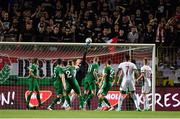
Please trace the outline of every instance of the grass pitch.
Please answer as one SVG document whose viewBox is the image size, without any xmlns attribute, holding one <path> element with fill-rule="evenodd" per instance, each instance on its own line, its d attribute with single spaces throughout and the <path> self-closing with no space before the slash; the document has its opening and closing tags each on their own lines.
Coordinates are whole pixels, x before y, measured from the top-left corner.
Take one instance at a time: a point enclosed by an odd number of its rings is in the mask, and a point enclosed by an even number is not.
<svg viewBox="0 0 180 119">
<path fill-rule="evenodd" d="M 21 119 L 31 119 L 29 118 L 38 119 L 46 118 L 48 119 L 69 118 L 82 118 L 90 118 L 88 119 L 96 118 L 101 119 L 120 118 L 131 119 L 136 118 L 140 119 L 145 118 L 155 118 L 153 119 L 166 118 L 171 119 L 173 118 L 180 119 L 180 111 L 170 112 L 167 111 L 163 112 L 164 111 L 158 112 L 150 112 L 152 111 L 146 112 L 127 111 L 118 112 L 114 111 L 71 111 L 55 110 L 51 111 L 47 110 L 0 110 L 0 119 L 8 119 L 12 118 Z"/>
</svg>

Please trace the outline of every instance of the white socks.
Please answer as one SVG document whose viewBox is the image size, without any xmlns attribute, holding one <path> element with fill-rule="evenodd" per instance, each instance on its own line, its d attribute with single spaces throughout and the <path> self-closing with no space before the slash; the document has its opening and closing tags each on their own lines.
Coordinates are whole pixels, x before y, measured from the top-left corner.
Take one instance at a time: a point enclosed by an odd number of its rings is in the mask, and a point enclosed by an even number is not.
<svg viewBox="0 0 180 119">
<path fill-rule="evenodd" d="M 139 110 L 139 102 L 135 93 L 133 93 L 132 96 L 133 99 L 137 110 L 138 108 Z"/>
</svg>

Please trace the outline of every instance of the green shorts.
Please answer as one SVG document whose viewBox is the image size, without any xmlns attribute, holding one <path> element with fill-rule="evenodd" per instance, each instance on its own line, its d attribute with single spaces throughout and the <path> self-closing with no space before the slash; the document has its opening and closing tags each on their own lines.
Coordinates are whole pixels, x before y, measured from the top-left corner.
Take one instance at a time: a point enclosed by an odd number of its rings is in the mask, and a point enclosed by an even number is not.
<svg viewBox="0 0 180 119">
<path fill-rule="evenodd" d="M 37 79 L 29 78 L 29 91 L 33 91 L 31 92 L 35 91 L 39 91 L 39 85 Z"/>
<path fill-rule="evenodd" d="M 95 80 L 91 81 L 84 81 L 84 90 L 88 90 L 93 91 L 91 90 L 96 90 L 96 85 Z"/>
<path fill-rule="evenodd" d="M 66 93 L 69 94 L 70 93 L 72 89 L 76 92 L 75 93 L 79 95 L 81 92 L 80 87 L 76 79 L 68 79 L 70 80 L 66 81 L 66 87 L 67 85 Z"/>
<path fill-rule="evenodd" d="M 57 79 L 54 83 L 54 87 L 56 95 L 63 95 L 63 86 L 61 81 L 57 81 Z"/>
<path fill-rule="evenodd" d="M 103 84 L 100 90 L 100 93 L 105 96 L 109 93 L 108 92 L 112 86 L 112 83 L 103 83 Z"/>
</svg>

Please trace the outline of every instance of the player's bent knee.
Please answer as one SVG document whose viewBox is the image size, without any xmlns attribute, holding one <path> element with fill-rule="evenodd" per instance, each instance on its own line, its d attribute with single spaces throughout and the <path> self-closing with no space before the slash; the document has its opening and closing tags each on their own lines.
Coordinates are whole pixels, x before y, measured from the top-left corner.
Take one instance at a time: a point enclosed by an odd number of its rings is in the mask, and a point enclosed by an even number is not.
<svg viewBox="0 0 180 119">
<path fill-rule="evenodd" d="M 60 94 L 55 97 L 59 98 L 63 96 L 64 95 Z"/>
<path fill-rule="evenodd" d="M 94 89 L 92 92 L 93 95 L 96 95 L 96 91 Z"/>
<path fill-rule="evenodd" d="M 101 93 L 100 95 L 99 93 L 98 98 L 103 98 L 104 97 Z"/>
</svg>

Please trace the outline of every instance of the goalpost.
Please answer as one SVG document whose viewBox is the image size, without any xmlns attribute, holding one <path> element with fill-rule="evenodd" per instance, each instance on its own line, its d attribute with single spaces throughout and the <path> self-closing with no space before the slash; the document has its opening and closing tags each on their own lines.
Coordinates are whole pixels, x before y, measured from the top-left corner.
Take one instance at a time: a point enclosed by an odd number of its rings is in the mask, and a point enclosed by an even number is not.
<svg viewBox="0 0 180 119">
<path fill-rule="evenodd" d="M 86 43 L 50 43 L 42 42 L 44 43 L 37 42 L 39 43 L 31 42 L 28 43 L 24 42 L 0 42 L 0 89 L 3 95 L 2 96 L 4 100 L 1 100 L 4 106 L 0 106 L 0 109 L 25 109 L 25 98 L 28 93 L 27 83 L 28 75 L 28 67 L 30 66 L 32 58 L 38 58 L 40 62 L 39 65 L 39 76 L 44 78 L 39 81 L 40 88 L 42 92 L 41 100 L 43 100 L 45 105 L 48 105 L 54 95 L 51 78 L 53 74 L 53 70 L 54 62 L 59 58 L 66 60 L 73 60 L 78 58 L 82 58 L 84 52 L 86 47 Z M 88 49 L 87 58 L 87 62 L 91 62 L 94 57 L 98 57 L 101 61 L 100 72 L 101 72 L 105 62 L 107 59 L 111 59 L 113 62 L 113 66 L 117 71 L 118 64 L 122 62 L 126 53 L 129 53 L 131 58 L 136 62 L 138 69 L 143 65 L 143 58 L 146 57 L 150 60 L 150 65 L 152 68 L 152 102 L 151 100 L 152 106 L 152 111 L 155 111 L 156 98 L 155 96 L 156 74 L 155 68 L 156 62 L 156 49 L 155 44 L 123 44 L 119 43 L 115 44 L 115 43 L 110 44 L 104 43 L 91 43 Z M 10 70 L 8 76 L 5 76 L 3 69 L 5 64 L 9 65 Z M 140 96 L 141 90 L 141 85 L 138 84 L 137 88 L 137 92 Z M 32 99 L 31 103 L 35 105 L 36 101 Z M 119 90 L 118 86 L 115 88 L 111 88 L 114 89 Z M 94 104 L 94 108 L 97 106 Z"/>
</svg>

